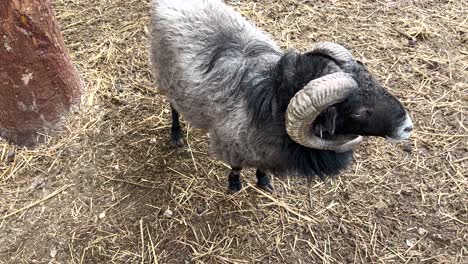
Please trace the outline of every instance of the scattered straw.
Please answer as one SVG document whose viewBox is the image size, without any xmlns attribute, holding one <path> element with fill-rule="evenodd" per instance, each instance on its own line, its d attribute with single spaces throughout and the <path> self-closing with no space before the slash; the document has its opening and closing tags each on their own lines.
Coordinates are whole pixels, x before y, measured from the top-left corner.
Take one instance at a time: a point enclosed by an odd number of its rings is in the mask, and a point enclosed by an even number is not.
<svg viewBox="0 0 468 264">
<path fill-rule="evenodd" d="M 278 206 L 284 209 L 290 213 L 298 217 L 303 220 L 305 220 L 308 222 L 313 222 L 317 223 L 313 219 L 305 215 L 299 213 L 292 209 L 288 205 L 281 201 L 279 201 L 275 198 L 274 197 L 249 183 L 248 182 L 248 186 L 252 188 L 257 192 L 269 200 L 273 202 L 273 206 L 274 205 Z"/>
<path fill-rule="evenodd" d="M 1 218 L 1 220 L 5 220 L 17 214 L 27 210 L 40 204 L 43 203 L 48 200 L 59 194 L 65 190 L 72 186 L 73 185 L 66 185 L 61 187 L 45 197 L 30 204 L 13 212 L 6 215 Z"/>
<path fill-rule="evenodd" d="M 63 130 L 52 135 L 49 143 L 34 150 L 19 149 L 0 141 L 0 215 L 22 208 L 0 221 L 0 263 L 257 263 L 467 263 L 468 172 L 468 33 L 466 1 L 375 1 L 233 0 L 227 2 L 251 21 L 270 33 L 284 49 L 306 50 L 316 41 L 336 41 L 351 49 L 355 57 L 363 61 L 391 92 L 400 98 L 415 122 L 415 131 L 410 141 L 393 144 L 381 139 L 369 139 L 355 152 L 355 163 L 338 177 L 321 181 L 292 178 L 272 178 L 278 195 L 271 195 L 254 188 L 255 170 L 243 170 L 244 189 L 236 195 L 226 195 L 228 167 L 208 155 L 208 135 L 185 124 L 187 146 L 177 149 L 169 143 L 171 120 L 167 99 L 157 93 L 148 62 L 149 0 L 53 0 L 63 35 L 74 62 L 87 85 L 80 110 L 71 116 Z M 65 186 L 67 195 L 57 195 L 65 189 L 51 190 L 51 186 Z M 49 201 L 38 198 L 53 190 Z M 424 236 L 418 233 L 419 227 L 428 231 Z M 419 242 L 407 246 L 406 240 Z"/>
</svg>

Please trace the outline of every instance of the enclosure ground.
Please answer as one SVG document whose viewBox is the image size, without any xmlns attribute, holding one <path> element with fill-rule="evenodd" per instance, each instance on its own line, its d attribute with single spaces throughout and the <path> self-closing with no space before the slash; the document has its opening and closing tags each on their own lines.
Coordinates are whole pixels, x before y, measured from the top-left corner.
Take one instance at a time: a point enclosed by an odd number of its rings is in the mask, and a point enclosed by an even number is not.
<svg viewBox="0 0 468 264">
<path fill-rule="evenodd" d="M 316 41 L 335 41 L 345 45 L 374 72 L 390 91 L 401 99 L 415 122 L 415 132 L 410 142 L 393 144 L 380 139 L 368 139 L 356 153 L 353 165 L 338 177 L 324 181 L 295 178 L 272 179 L 278 194 L 270 196 L 254 188 L 255 177 L 251 170 L 244 173 L 245 188 L 236 195 L 226 195 L 228 167 L 207 154 L 208 137 L 202 132 L 186 126 L 185 147 L 178 150 L 169 144 L 170 115 L 167 103 L 157 92 L 148 65 L 149 0 L 55 0 L 54 4 L 61 28 L 74 61 L 86 82 L 86 91 L 80 112 L 73 114 L 64 130 L 54 135 L 48 144 L 35 150 L 18 149 L 4 142 L 0 142 L 0 263 L 351 263 L 468 263 L 468 193 L 467 192 L 468 150 L 468 84 L 467 6 L 465 1 L 306 1 L 300 0 L 228 1 L 232 6 L 275 37 L 283 48 L 304 50 Z"/>
</svg>

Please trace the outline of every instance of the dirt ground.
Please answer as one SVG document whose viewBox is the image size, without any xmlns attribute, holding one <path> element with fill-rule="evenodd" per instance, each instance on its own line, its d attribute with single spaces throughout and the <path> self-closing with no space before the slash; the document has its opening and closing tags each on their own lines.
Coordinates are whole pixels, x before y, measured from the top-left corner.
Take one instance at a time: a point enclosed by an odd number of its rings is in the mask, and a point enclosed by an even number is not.
<svg viewBox="0 0 468 264">
<path fill-rule="evenodd" d="M 380 139 L 368 138 L 356 153 L 353 165 L 338 177 L 323 181 L 294 178 L 272 179 L 279 194 L 271 196 L 254 189 L 254 176 L 251 170 L 244 173 L 245 187 L 238 195 L 226 195 L 228 166 L 209 157 L 207 150 L 208 140 L 204 132 L 188 128 L 184 138 L 188 144 L 182 149 L 173 149 L 168 140 L 170 117 L 167 103 L 155 90 L 148 64 L 147 46 L 150 0 L 55 0 L 54 4 L 61 28 L 74 61 L 87 84 L 81 109 L 72 115 L 65 129 L 53 135 L 48 144 L 33 150 L 18 149 L 0 140 L 0 263 L 468 263 L 468 195 L 467 191 L 468 147 L 468 37 L 467 6 L 465 1 L 367 1 L 245 0 L 228 2 L 260 27 L 273 34 L 283 48 L 304 50 L 316 41 L 337 41 L 351 49 L 407 107 L 415 123 L 415 131 L 410 142 L 393 144 Z"/>
</svg>

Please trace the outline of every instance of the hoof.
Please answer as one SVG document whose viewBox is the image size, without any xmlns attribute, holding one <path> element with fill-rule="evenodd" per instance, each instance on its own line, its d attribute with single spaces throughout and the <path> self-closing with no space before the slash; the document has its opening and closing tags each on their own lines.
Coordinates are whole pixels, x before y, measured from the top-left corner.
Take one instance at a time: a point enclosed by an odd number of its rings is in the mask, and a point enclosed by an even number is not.
<svg viewBox="0 0 468 264">
<path fill-rule="evenodd" d="M 184 140 L 180 137 L 172 137 L 171 140 L 171 142 L 174 146 L 179 148 L 184 146 Z"/>
<path fill-rule="evenodd" d="M 268 177 L 266 176 L 259 178 L 256 185 L 257 187 L 258 188 L 269 193 L 274 193 L 275 191 L 275 190 L 270 181 Z"/>
<path fill-rule="evenodd" d="M 242 185 L 240 181 L 238 182 L 230 182 L 229 185 L 227 192 L 229 194 L 234 194 L 238 192 L 242 189 Z"/>
<path fill-rule="evenodd" d="M 274 193 L 275 191 L 274 187 L 270 184 L 272 183 L 265 184 L 265 185 L 257 183 L 256 187 L 268 193 Z"/>
</svg>

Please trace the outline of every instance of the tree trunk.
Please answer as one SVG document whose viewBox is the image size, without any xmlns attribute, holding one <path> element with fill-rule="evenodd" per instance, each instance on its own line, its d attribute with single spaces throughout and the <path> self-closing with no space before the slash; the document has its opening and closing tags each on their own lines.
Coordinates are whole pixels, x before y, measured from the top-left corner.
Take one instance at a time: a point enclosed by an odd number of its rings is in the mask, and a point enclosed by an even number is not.
<svg viewBox="0 0 468 264">
<path fill-rule="evenodd" d="M 70 110 L 73 104 L 78 102 L 81 94 L 82 82 L 68 55 L 53 12 L 50 0 L 0 0 L 0 136 L 16 144 L 26 146 L 34 145 L 44 139 L 43 133 L 56 127 Z"/>
</svg>

